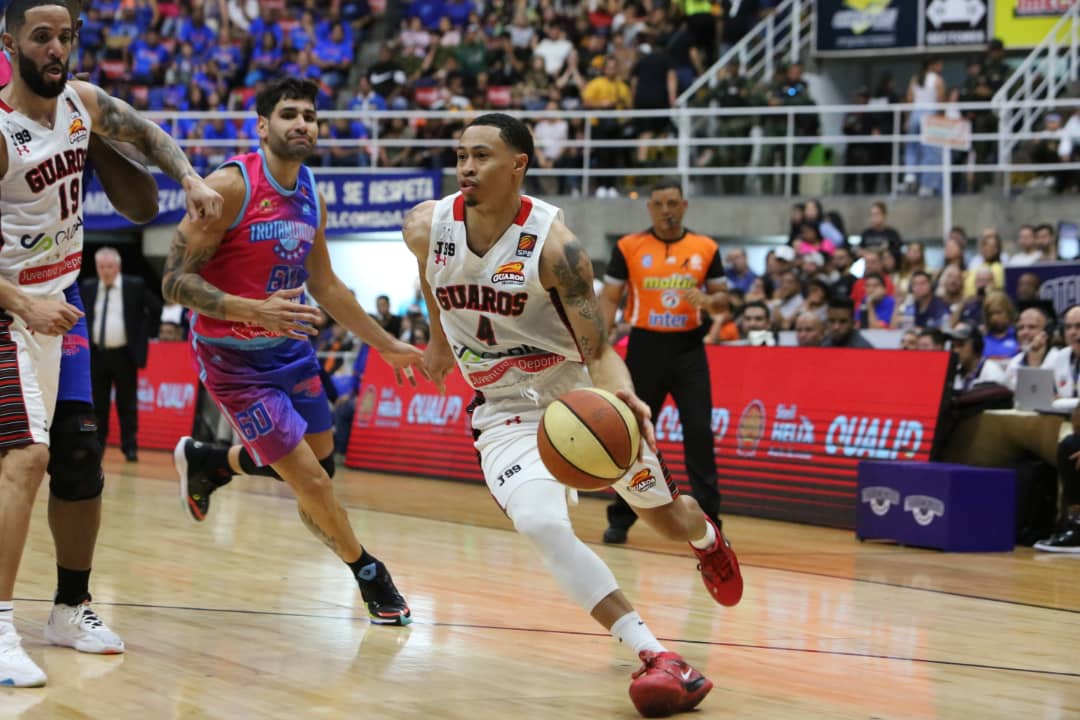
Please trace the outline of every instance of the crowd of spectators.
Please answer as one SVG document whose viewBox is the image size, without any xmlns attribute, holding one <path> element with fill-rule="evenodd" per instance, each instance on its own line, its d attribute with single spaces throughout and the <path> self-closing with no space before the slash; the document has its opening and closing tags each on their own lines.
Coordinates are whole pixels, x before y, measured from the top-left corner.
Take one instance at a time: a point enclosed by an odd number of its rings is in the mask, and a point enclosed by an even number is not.
<svg viewBox="0 0 1080 720">
<path fill-rule="evenodd" d="M 858 235 L 848 234 L 838 213 L 824 212 L 819 201 L 812 200 L 792 206 L 789 242 L 768 251 L 763 268 L 751 268 L 743 248 L 728 249 L 724 263 L 731 301 L 728 310 L 715 317 L 705 342 L 775 345 L 778 331 L 794 330 L 797 344 L 807 346 L 873 347 L 860 330 L 903 330 L 902 348 L 943 348 L 950 337 L 955 348 L 979 334 L 978 370 L 988 379 L 1015 384 L 1015 365 L 1008 373 L 1009 361 L 1032 349 L 1036 331 L 1046 333 L 1034 347 L 1046 349 L 1063 340 L 1055 334 L 1056 319 L 1053 304 L 1039 296 L 1040 277 L 1033 273 L 1020 273 L 1014 295 L 1004 293 L 1005 267 L 1058 260 L 1056 230 L 1050 225 L 1022 226 L 1008 243 L 994 227 L 986 227 L 974 239 L 961 227 L 953 227 L 945 243 L 941 265 L 929 265 L 923 243 L 904 241 L 900 233 L 889 225 L 886 204 L 878 201 L 871 206 L 866 227 Z M 961 380 L 970 385 L 980 377 L 976 375 Z"/>
<path fill-rule="evenodd" d="M 310 78 L 320 84 L 320 108 L 360 110 L 462 110 L 462 120 L 339 120 L 321 122 L 321 138 L 349 143 L 324 143 L 310 164 L 329 166 L 445 167 L 453 162 L 450 149 L 420 142 L 455 140 L 469 112 L 506 109 L 541 110 L 665 110 L 728 47 L 775 6 L 774 0 L 723 0 L 708 14 L 693 0 L 415 0 L 399 3 L 370 0 L 113 0 L 86 4 L 78 65 L 107 90 L 143 110 L 186 111 L 251 110 L 256 93 L 266 81 L 284 75 Z M 994 40 L 983 55 L 969 61 L 962 82 L 947 87 L 939 58 L 929 58 L 903 89 L 886 73 L 873 88 L 857 88 L 849 100 L 866 108 L 844 117 L 845 165 L 891 165 L 893 145 L 873 141 L 873 136 L 902 132 L 917 133 L 928 112 L 916 111 L 897 118 L 887 105 L 898 102 L 988 101 L 1010 76 L 1002 44 Z M 755 143 L 698 146 L 692 161 L 699 167 L 786 167 L 789 152 L 780 138 L 818 136 L 821 124 L 816 114 L 799 115 L 791 129 L 785 116 L 717 115 L 695 121 L 696 138 L 759 138 Z M 790 107 L 815 105 L 800 64 L 782 65 L 767 83 L 750 82 L 733 62 L 697 93 L 691 104 L 716 108 Z M 530 191 L 557 195 L 593 191 L 603 198 L 627 189 L 617 173 L 606 177 L 602 170 L 671 165 L 675 146 L 594 149 L 589 166 L 600 171 L 592 188 L 582 187 L 577 174 L 531 181 Z M 197 170 L 205 171 L 255 140 L 255 121 L 188 120 L 162 122 L 171 135 L 185 142 Z M 537 167 L 573 170 L 584 166 L 581 148 L 570 143 L 585 138 L 582 120 L 543 119 L 532 122 L 538 145 Z M 1016 160 L 1042 164 L 1080 156 L 1080 115 L 1068 117 L 1047 113 L 1041 138 L 1021 144 Z M 592 122 L 589 134 L 596 140 L 645 140 L 672 136 L 675 130 L 665 116 L 630 121 L 617 115 Z M 980 140 L 969 153 L 954 153 L 954 192 L 976 191 L 992 177 L 966 169 L 970 163 L 995 163 L 998 143 Z M 707 191 L 780 193 L 782 172 L 724 175 L 705 182 Z M 891 193 L 888 173 L 844 174 L 834 191 Z M 911 171 L 905 173 L 898 191 L 934 195 L 942 191 L 941 171 Z M 905 167 L 940 164 L 941 149 L 913 142 L 902 148 Z M 803 142 L 792 147 L 792 166 L 828 163 L 832 149 Z M 1080 189 L 1080 174 L 1061 171 L 1035 177 L 1031 184 L 1057 191 Z M 998 118 L 990 110 L 964 113 L 977 133 L 995 132 Z M 365 144 L 375 122 L 388 145 Z"/>
<path fill-rule="evenodd" d="M 80 42 L 80 65 L 100 85 L 140 109 L 164 111 L 249 110 L 263 82 L 284 75 L 310 78 L 321 85 L 320 107 L 366 111 L 428 109 L 475 111 L 506 109 L 665 109 L 716 57 L 721 48 L 734 41 L 777 3 L 772 0 L 723 0 L 713 13 L 711 4 L 685 0 L 670 3 L 662 0 L 414 0 L 400 4 L 360 0 L 114 0 L 87 5 Z M 312 165 L 444 166 L 450 157 L 440 148 L 417 148 L 409 139 L 447 140 L 460 132 L 462 121 L 397 122 L 381 121 L 379 136 L 402 142 L 375 150 L 360 143 L 344 147 L 324 146 Z M 208 169 L 255 138 L 254 121 L 187 120 L 162 123 L 175 138 L 187 141 L 203 139 L 212 142 L 187 146 L 198 170 Z M 541 167 L 581 167 L 580 150 L 566 147 L 567 141 L 584 135 L 583 123 L 537 122 Z M 615 118 L 592 127 L 594 138 L 658 137 L 671 131 L 665 118 L 634 125 Z M 322 122 L 323 139 L 363 140 L 373 133 L 362 121 Z M 630 153 L 605 149 L 594 158 L 597 167 L 624 167 L 634 159 Z M 574 187 L 565 179 L 548 190 L 569 192 Z M 643 150 L 635 160 L 646 163 L 653 159 Z"/>
</svg>

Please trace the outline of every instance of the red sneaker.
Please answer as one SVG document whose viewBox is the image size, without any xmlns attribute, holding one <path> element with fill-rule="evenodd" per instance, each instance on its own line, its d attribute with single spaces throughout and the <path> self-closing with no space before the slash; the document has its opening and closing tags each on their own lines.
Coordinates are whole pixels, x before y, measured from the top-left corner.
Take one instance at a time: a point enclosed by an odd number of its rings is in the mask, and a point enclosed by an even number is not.
<svg viewBox="0 0 1080 720">
<path fill-rule="evenodd" d="M 688 711 L 697 706 L 713 688 L 713 683 L 689 665 L 675 652 L 656 653 L 649 651 L 643 651 L 638 654 L 644 665 L 633 674 L 629 692 L 631 699 L 639 713 L 645 717 L 666 717 L 676 713 Z"/>
<path fill-rule="evenodd" d="M 713 526 L 717 536 L 717 540 L 713 547 L 707 550 L 701 550 L 690 545 L 700 561 L 698 567 L 706 588 L 715 601 L 724 606 L 733 606 L 739 603 L 743 593 L 743 582 L 737 558 L 730 544 L 710 517 L 705 516 L 706 521 Z"/>
</svg>

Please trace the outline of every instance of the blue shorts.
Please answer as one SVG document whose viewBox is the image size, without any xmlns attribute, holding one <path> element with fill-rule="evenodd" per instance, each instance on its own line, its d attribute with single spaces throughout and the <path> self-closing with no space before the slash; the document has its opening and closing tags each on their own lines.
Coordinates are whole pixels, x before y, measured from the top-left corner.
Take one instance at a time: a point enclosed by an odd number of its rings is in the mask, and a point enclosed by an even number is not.
<svg viewBox="0 0 1080 720">
<path fill-rule="evenodd" d="M 319 366 L 312 346 L 308 342 L 288 340 L 271 347 L 253 350 L 243 350 L 216 345 L 195 338 L 193 343 L 200 370 L 200 378 L 211 397 L 239 434 L 242 442 L 258 465 L 267 466 L 279 461 L 299 446 L 305 435 L 327 431 L 332 428 L 333 420 L 329 403 L 319 375 Z"/>
<path fill-rule="evenodd" d="M 62 339 L 62 347 L 57 402 L 74 401 L 90 404 L 93 402 L 90 366 L 90 346 L 87 323 L 84 315 Z M 65 300 L 81 310 L 85 310 L 77 282 L 65 290 Z"/>
</svg>

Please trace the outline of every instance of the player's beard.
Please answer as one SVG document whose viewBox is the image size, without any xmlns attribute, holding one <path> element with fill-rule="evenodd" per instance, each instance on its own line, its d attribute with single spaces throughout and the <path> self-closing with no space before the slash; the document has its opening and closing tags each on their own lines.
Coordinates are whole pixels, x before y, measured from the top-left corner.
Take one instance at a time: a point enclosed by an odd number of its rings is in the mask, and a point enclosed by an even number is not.
<svg viewBox="0 0 1080 720">
<path fill-rule="evenodd" d="M 59 96 L 65 88 L 69 69 L 69 58 L 61 62 L 50 63 L 39 69 L 25 54 L 18 53 L 18 70 L 21 78 L 34 93 L 44 98 L 50 99 Z M 45 79 L 45 69 L 55 65 L 61 67 L 61 77 L 57 82 Z"/>
<path fill-rule="evenodd" d="M 315 148 L 314 144 L 306 147 L 292 144 L 287 137 L 275 137 L 271 135 L 268 138 L 269 148 L 275 155 L 285 160 L 291 161 L 302 162 L 315 152 Z"/>
</svg>

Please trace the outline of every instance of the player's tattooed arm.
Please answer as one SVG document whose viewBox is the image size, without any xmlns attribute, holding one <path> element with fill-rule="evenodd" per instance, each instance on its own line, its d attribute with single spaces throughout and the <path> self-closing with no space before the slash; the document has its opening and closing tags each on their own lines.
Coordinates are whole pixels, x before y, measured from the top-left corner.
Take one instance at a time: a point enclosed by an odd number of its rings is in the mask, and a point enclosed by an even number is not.
<svg viewBox="0 0 1080 720">
<path fill-rule="evenodd" d="M 606 325 L 593 288 L 593 274 L 591 260 L 575 237 L 566 230 L 560 250 L 552 253 L 549 267 L 556 288 L 575 333 L 582 354 L 586 360 L 596 357 L 607 345 Z M 552 245 L 553 250 L 559 246 L 557 242 Z"/>
<path fill-rule="evenodd" d="M 628 404 L 638 418 L 647 445 L 655 450 L 655 437 L 648 406 L 635 395 L 631 378 L 625 364 L 607 340 L 607 323 L 594 290 L 592 262 L 579 242 L 563 224 L 557 221 L 553 226 L 543 247 L 540 265 L 542 285 L 557 292 L 564 312 L 592 381 L 596 386 L 614 392 Z"/>
<path fill-rule="evenodd" d="M 88 103 L 94 125 L 94 132 L 113 140 L 129 142 L 164 172 L 182 185 L 189 179 L 200 179 L 183 151 L 171 137 L 159 126 L 142 116 L 127 103 L 111 96 L 99 88 L 89 85 L 81 85 L 80 96 L 87 99 L 81 88 L 93 88 L 93 101 Z"/>
<path fill-rule="evenodd" d="M 198 274 L 217 251 L 217 246 L 191 246 L 182 224 L 176 232 L 165 264 L 162 291 L 167 301 L 179 304 L 201 314 L 218 319 L 226 319 L 226 294 L 208 282 Z"/>
<path fill-rule="evenodd" d="M 240 212 L 246 193 L 246 183 L 237 167 L 228 166 L 214 172 L 207 178 L 206 184 L 222 195 L 224 207 L 220 217 L 208 225 L 196 223 L 186 216 L 178 225 L 168 253 L 163 272 L 162 293 L 166 301 L 180 304 L 198 313 L 218 319 L 237 320 L 245 299 L 227 294 L 200 276 L 200 272 L 215 256 L 229 226 Z"/>
</svg>

